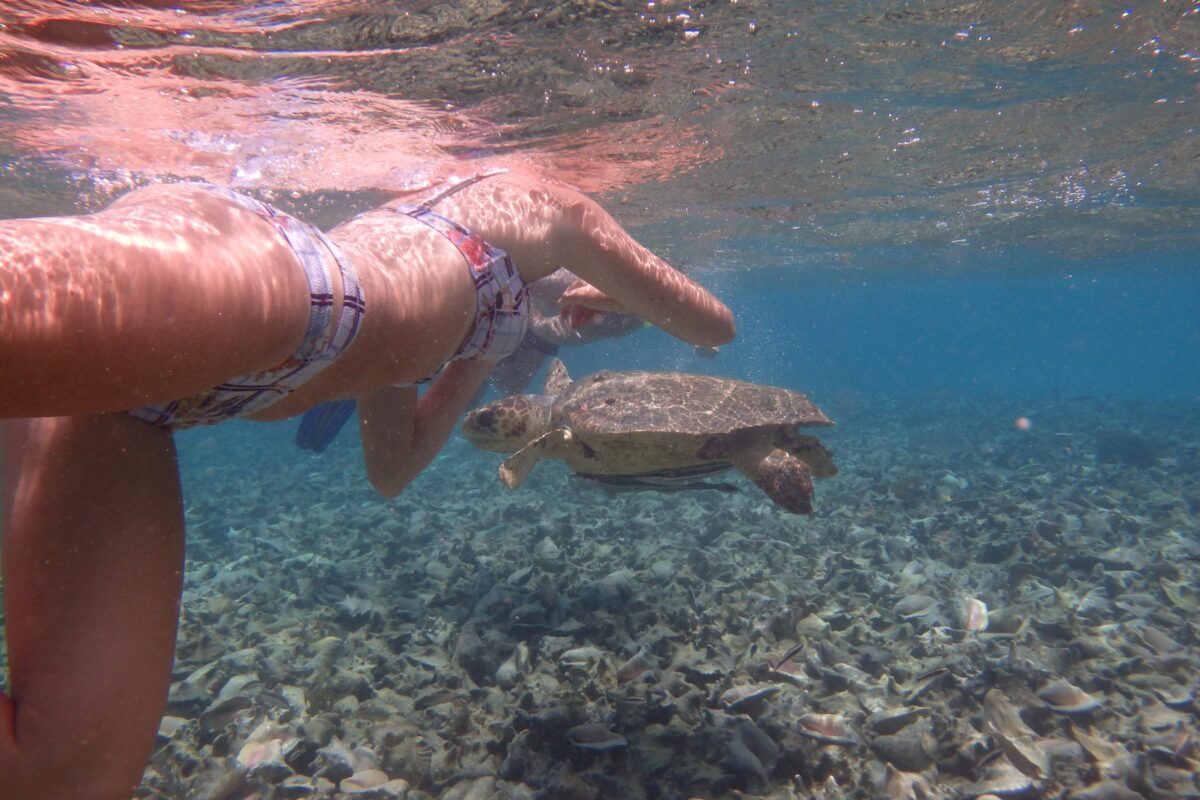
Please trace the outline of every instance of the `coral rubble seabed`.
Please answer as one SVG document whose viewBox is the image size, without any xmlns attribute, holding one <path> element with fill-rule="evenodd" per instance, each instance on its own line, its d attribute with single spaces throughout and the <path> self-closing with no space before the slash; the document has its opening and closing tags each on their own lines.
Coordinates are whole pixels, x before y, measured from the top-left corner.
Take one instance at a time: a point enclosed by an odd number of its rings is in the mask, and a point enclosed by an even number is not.
<svg viewBox="0 0 1200 800">
<path fill-rule="evenodd" d="M 248 461 L 212 469 L 217 454 L 199 450 L 188 457 L 189 558 L 175 675 L 166 720 L 138 797 L 644 798 L 949 797 L 965 796 L 1184 797 L 1200 793 L 1196 652 L 1200 599 L 1200 439 L 1194 407 L 1134 407 L 1092 400 L 1048 407 L 1025 432 L 1010 424 L 1020 414 L 1003 402 L 882 404 L 848 396 L 827 406 L 840 425 L 828 438 L 843 472 L 818 486 L 814 516 L 781 514 L 760 492 L 609 495 L 544 465 L 519 492 L 504 491 L 495 478 L 496 462 L 457 441 L 407 493 L 389 504 L 372 495 L 349 446 L 264 474 Z M 1109 430 L 1121 422 L 1169 445 L 1153 460 L 1115 458 Z"/>
</svg>

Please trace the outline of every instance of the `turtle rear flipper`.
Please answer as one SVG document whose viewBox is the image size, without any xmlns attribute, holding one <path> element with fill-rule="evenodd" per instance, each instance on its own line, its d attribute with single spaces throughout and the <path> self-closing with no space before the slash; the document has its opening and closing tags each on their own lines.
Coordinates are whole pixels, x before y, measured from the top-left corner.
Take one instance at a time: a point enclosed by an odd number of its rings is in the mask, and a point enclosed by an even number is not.
<svg viewBox="0 0 1200 800">
<path fill-rule="evenodd" d="M 566 428 L 556 428 L 534 439 L 522 449 L 503 461 L 499 468 L 498 473 L 501 480 L 508 488 L 516 488 L 521 485 L 538 461 L 543 458 L 562 458 L 577 446 L 570 430 Z"/>
<path fill-rule="evenodd" d="M 778 448 L 744 448 L 731 452 L 730 456 L 734 466 L 766 493 L 778 505 L 793 514 L 807 514 L 812 512 L 813 486 L 813 470 L 806 462 Z"/>
</svg>

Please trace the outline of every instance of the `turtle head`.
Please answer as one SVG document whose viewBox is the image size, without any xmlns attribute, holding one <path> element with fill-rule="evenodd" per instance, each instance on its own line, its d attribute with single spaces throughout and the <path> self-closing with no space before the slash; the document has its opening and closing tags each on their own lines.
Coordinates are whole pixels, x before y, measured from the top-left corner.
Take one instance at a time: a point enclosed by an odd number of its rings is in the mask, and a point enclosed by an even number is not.
<svg viewBox="0 0 1200 800">
<path fill-rule="evenodd" d="M 469 412 L 463 424 L 462 433 L 469 442 L 479 449 L 496 452 L 512 453 L 518 451 L 535 438 L 549 431 L 551 427 L 551 398 L 543 395 L 516 395 L 494 401 Z"/>
</svg>

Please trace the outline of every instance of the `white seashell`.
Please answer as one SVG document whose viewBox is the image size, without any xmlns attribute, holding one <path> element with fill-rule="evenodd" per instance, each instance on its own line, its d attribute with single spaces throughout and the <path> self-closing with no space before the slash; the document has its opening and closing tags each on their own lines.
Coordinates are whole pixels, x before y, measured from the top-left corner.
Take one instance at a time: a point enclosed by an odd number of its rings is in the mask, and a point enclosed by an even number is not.
<svg viewBox="0 0 1200 800">
<path fill-rule="evenodd" d="M 817 637 L 824 634 L 829 627 L 829 623 L 816 614 L 810 614 L 796 623 L 796 633 L 802 637 Z"/>
<path fill-rule="evenodd" d="M 367 769 L 356 772 L 349 777 L 341 780 L 338 787 L 341 792 L 348 794 L 370 794 L 374 796 L 387 796 L 401 798 L 406 797 L 409 789 L 409 784 L 404 779 L 389 779 L 386 773 L 376 769 Z"/>
<path fill-rule="evenodd" d="M 910 619 L 928 615 L 932 612 L 935 602 L 933 598 L 922 594 L 908 595 L 899 601 L 893 608 L 896 614 L 903 618 Z"/>
<path fill-rule="evenodd" d="M 509 657 L 497 669 L 496 675 L 497 681 L 503 688 L 507 689 L 515 685 L 522 675 L 529 672 L 531 665 L 529 649 L 525 642 L 520 642 Z"/>
<path fill-rule="evenodd" d="M 1036 788 L 1034 780 L 1020 771 L 1008 761 L 1006 757 L 1001 757 L 988 766 L 980 781 L 967 789 L 969 793 L 977 796 L 991 794 L 1001 798 L 1023 795 L 1033 792 Z"/>
<path fill-rule="evenodd" d="M 1018 634 L 1024 631 L 1029 621 L 1021 614 L 1012 607 L 998 610 L 989 610 L 987 631 L 998 635 L 1007 634 Z"/>
<path fill-rule="evenodd" d="M 1033 739 L 1023 740 L 1011 738 L 999 732 L 994 732 L 993 738 L 1012 764 L 1021 772 L 1032 779 L 1038 780 L 1050 773 L 1050 758 L 1048 754 L 1038 741 Z"/>
<path fill-rule="evenodd" d="M 1104 780 L 1070 792 L 1068 796 L 1074 800 L 1143 800 L 1145 795 L 1131 790 L 1124 780 Z"/>
<path fill-rule="evenodd" d="M 222 687 L 215 701 L 218 704 L 236 696 L 244 696 L 251 695 L 260 688 L 260 683 L 256 675 L 233 675 Z"/>
<path fill-rule="evenodd" d="M 1013 599 L 1017 602 L 1028 605 L 1035 605 L 1054 598 L 1057 593 L 1053 588 L 1042 583 L 1033 578 L 1029 578 L 1021 583 L 1017 593 Z"/>
<path fill-rule="evenodd" d="M 1102 586 L 1097 586 L 1088 591 L 1079 601 L 1076 607 L 1077 613 L 1082 617 L 1093 620 L 1105 619 L 1111 617 L 1113 609 L 1106 590 Z"/>
<path fill-rule="evenodd" d="M 964 631 L 977 633 L 985 631 L 988 625 L 988 609 L 986 604 L 976 598 L 970 597 L 965 599 L 962 611 Z"/>
<path fill-rule="evenodd" d="M 914 702 L 936 685 L 951 674 L 950 667 L 940 666 L 929 670 L 915 677 L 908 692 L 903 699 L 905 703 L 910 704 Z"/>
<path fill-rule="evenodd" d="M 1191 709 L 1195 701 L 1195 690 L 1184 687 L 1177 687 L 1170 689 L 1155 689 L 1154 692 L 1156 696 L 1163 704 L 1172 709 L 1183 711 Z"/>
<path fill-rule="evenodd" d="M 521 675 L 521 674 L 516 662 L 516 655 L 515 652 L 497 667 L 495 677 L 498 684 L 505 689 L 509 689 L 515 686 Z"/>
<path fill-rule="evenodd" d="M 1158 732 L 1165 732 L 1177 729 L 1181 729 L 1191 720 L 1191 716 L 1171 709 L 1162 703 L 1154 703 L 1142 709 L 1138 716 L 1142 725 L 1147 729 Z"/>
<path fill-rule="evenodd" d="M 282 744 L 277 738 L 265 741 L 249 741 L 240 750 L 237 757 L 238 764 L 247 769 L 253 769 L 263 764 L 272 762 L 283 763 L 282 754 Z"/>
<path fill-rule="evenodd" d="M 619 667 L 616 672 L 615 676 L 619 687 L 637 680 L 642 679 L 649 681 L 654 681 L 654 664 L 643 652 L 639 652 Z"/>
<path fill-rule="evenodd" d="M 943 477 L 940 482 L 942 486 L 950 490 L 959 491 L 965 490 L 970 485 L 968 480 L 957 476 L 952 473 L 947 472 Z"/>
<path fill-rule="evenodd" d="M 336 605 L 348 615 L 353 618 L 370 615 L 375 609 L 374 603 L 369 599 L 347 595 Z"/>
<path fill-rule="evenodd" d="M 744 711 L 752 709 L 757 704 L 780 693 L 780 687 L 772 685 L 739 685 L 731 688 L 723 693 L 719 699 L 722 706 L 731 711 Z"/>
<path fill-rule="evenodd" d="M 841 715 L 833 714 L 808 713 L 801 716 L 798 720 L 798 733 L 825 743 L 845 746 L 857 744 L 858 740 L 845 719 Z"/>
<path fill-rule="evenodd" d="M 1098 700 L 1077 687 L 1064 680 L 1056 680 L 1047 685 L 1037 692 L 1037 696 L 1053 710 L 1060 713 L 1083 713 L 1099 708 L 1103 704 Z"/>
<path fill-rule="evenodd" d="M 781 680 L 802 688 L 808 686 L 810 680 L 802 665 L 790 659 L 785 659 L 767 662 L 768 670 L 773 679 Z"/>
<path fill-rule="evenodd" d="M 302 716 L 306 714 L 308 710 L 308 703 L 303 688 L 295 685 L 281 685 L 277 692 L 287 703 L 290 708 L 297 714 Z"/>
<path fill-rule="evenodd" d="M 318 673 L 328 673 L 332 671 L 344 647 L 344 639 L 337 637 L 329 636 L 321 639 L 312 648 L 316 653 L 306 666 L 307 671 Z"/>
<path fill-rule="evenodd" d="M 548 536 L 541 539 L 535 547 L 534 555 L 537 561 L 544 567 L 558 565 L 561 559 L 561 548 Z"/>
<path fill-rule="evenodd" d="M 1033 738 L 1037 735 L 1021 718 L 1018 711 L 1011 703 L 1003 692 L 995 688 L 991 688 L 984 697 L 985 720 L 993 732 L 997 732 L 1013 738 Z"/>
<path fill-rule="evenodd" d="M 890 764 L 886 768 L 883 795 L 889 800 L 923 800 L 934 796 L 933 787 L 925 777 L 919 774 L 900 771 Z"/>
<path fill-rule="evenodd" d="M 870 715 L 866 721 L 872 732 L 878 735 L 893 735 L 914 722 L 930 714 L 930 710 L 926 708 L 898 707 L 887 707 Z"/>
<path fill-rule="evenodd" d="M 240 767 L 255 776 L 273 783 L 278 782 L 293 774 L 293 770 L 285 761 L 283 754 L 283 743 L 278 738 L 264 741 L 249 741 L 238 752 L 237 761 Z"/>
<path fill-rule="evenodd" d="M 1167 654 L 1180 652 L 1183 648 L 1181 644 L 1162 631 L 1148 625 L 1142 625 L 1137 632 L 1139 637 L 1144 644 L 1158 654 Z"/>
<path fill-rule="evenodd" d="M 564 669 L 589 669 L 605 656 L 605 652 L 597 648 L 589 646 L 569 649 L 560 655 L 559 662 Z"/>
<path fill-rule="evenodd" d="M 1129 753 L 1125 748 L 1118 744 L 1091 734 L 1080 728 L 1072 728 L 1072 735 L 1090 759 L 1102 765 L 1112 762 L 1129 755 Z"/>
<path fill-rule="evenodd" d="M 180 717 L 165 715 L 160 719 L 160 723 L 158 731 L 158 736 L 164 739 L 170 739 L 182 728 L 190 721 Z"/>
<path fill-rule="evenodd" d="M 664 560 L 658 560 L 651 564 L 649 571 L 655 580 L 664 581 L 672 580 L 676 575 L 678 568 L 675 562 Z"/>
<path fill-rule="evenodd" d="M 1173 582 L 1164 578 L 1158 582 L 1168 601 L 1174 606 L 1189 611 L 1195 611 L 1200 608 L 1200 592 L 1186 581 Z"/>
<path fill-rule="evenodd" d="M 318 753 L 333 763 L 340 764 L 354 772 L 369 770 L 375 768 L 375 756 L 370 750 L 364 747 L 356 747 L 351 751 L 338 737 L 334 736 L 326 747 L 320 749 Z"/>
<path fill-rule="evenodd" d="M 596 752 L 604 752 L 624 748 L 629 744 L 621 735 L 610 731 L 601 723 L 579 725 L 570 729 L 566 733 L 566 738 L 574 745 L 579 748 Z"/>
</svg>

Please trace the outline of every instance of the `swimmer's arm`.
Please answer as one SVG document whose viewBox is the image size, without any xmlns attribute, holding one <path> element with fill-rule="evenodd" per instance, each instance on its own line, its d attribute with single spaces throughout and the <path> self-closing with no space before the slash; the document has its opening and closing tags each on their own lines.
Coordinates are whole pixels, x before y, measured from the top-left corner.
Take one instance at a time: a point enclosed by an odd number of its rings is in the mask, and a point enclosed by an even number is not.
<svg viewBox="0 0 1200 800">
<path fill-rule="evenodd" d="M 588 198 L 579 195 L 563 210 L 563 221 L 555 232 L 556 250 L 561 249 L 560 262 L 600 292 L 605 300 L 596 310 L 626 310 L 694 345 L 717 346 L 728 343 L 735 336 L 735 325 L 731 311 L 713 295 L 633 239 L 612 216 Z M 568 291 L 561 302 L 588 306 L 588 298 Z"/>
<path fill-rule="evenodd" d="M 495 364 L 489 361 L 454 361 L 446 367 L 424 395 L 418 398 L 416 388 L 388 387 L 360 396 L 358 402 L 361 436 L 368 478 L 373 487 L 387 498 L 395 497 L 427 466 L 441 449 L 453 431 L 460 416 Z"/>
<path fill-rule="evenodd" d="M 637 242 L 612 216 L 591 199 L 573 189 L 513 170 L 507 175 L 482 181 L 440 202 L 437 211 L 459 221 L 486 240 L 507 250 L 526 283 L 550 276 L 563 266 L 602 292 L 611 304 L 602 310 L 625 310 L 694 345 L 717 346 L 730 342 L 736 331 L 731 311 L 710 293 Z M 587 299 L 563 298 L 563 302 L 588 305 Z"/>
</svg>

